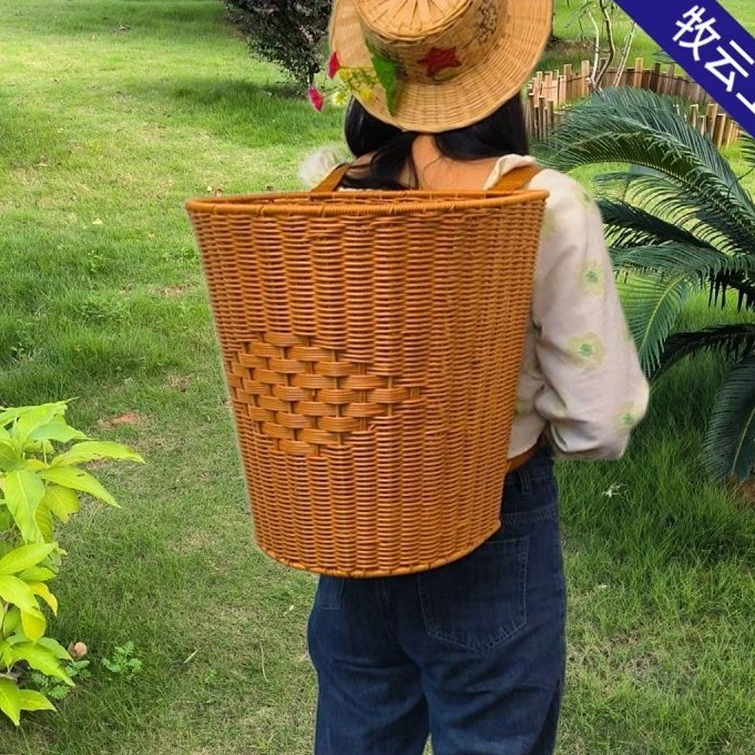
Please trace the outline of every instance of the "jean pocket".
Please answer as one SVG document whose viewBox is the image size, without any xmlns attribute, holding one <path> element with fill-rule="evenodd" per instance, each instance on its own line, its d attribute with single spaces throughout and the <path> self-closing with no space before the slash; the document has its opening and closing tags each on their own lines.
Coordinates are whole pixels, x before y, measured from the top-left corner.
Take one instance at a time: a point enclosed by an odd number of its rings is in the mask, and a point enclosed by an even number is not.
<svg viewBox="0 0 755 755">
<path fill-rule="evenodd" d="M 345 580 L 341 578 L 326 576 L 320 576 L 314 602 L 314 609 L 333 610 L 340 610 L 343 602 L 343 596 L 345 585 Z"/>
<path fill-rule="evenodd" d="M 526 588 L 530 538 L 526 537 L 503 539 L 488 542 L 466 557 L 449 565 L 419 575 L 419 590 L 426 631 L 433 638 L 474 652 L 485 652 L 493 649 L 522 629 L 527 622 Z"/>
</svg>

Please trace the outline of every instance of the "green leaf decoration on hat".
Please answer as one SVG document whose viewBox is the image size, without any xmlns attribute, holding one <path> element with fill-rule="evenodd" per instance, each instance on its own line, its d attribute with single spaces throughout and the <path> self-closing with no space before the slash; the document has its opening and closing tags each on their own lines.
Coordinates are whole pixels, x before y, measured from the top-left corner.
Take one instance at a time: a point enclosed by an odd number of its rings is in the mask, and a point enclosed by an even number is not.
<svg viewBox="0 0 755 755">
<path fill-rule="evenodd" d="M 400 77 L 402 73 L 401 66 L 395 61 L 382 54 L 372 45 L 368 43 L 368 48 L 371 54 L 374 69 L 378 80 L 385 91 L 388 110 L 393 117 L 396 113 L 400 92 Z"/>
</svg>

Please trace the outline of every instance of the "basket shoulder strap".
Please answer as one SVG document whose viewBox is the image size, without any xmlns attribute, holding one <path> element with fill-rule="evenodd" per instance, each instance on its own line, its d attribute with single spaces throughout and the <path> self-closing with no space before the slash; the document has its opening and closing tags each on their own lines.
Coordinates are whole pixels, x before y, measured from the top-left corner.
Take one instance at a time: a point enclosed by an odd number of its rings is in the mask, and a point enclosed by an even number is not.
<svg viewBox="0 0 755 755">
<path fill-rule="evenodd" d="M 524 189 L 542 170 L 539 165 L 529 165 L 513 169 L 504 175 L 492 189 L 492 191 L 513 192 Z M 337 190 L 345 175 L 352 166 L 348 163 L 344 163 L 333 170 L 321 183 L 311 190 L 311 193 L 319 194 L 324 193 L 331 193 Z"/>
<path fill-rule="evenodd" d="M 541 172 L 542 168 L 537 165 L 529 165 L 516 168 L 503 175 L 497 184 L 491 189 L 492 191 L 513 192 L 525 189 L 534 178 Z"/>
<path fill-rule="evenodd" d="M 323 193 L 331 193 L 337 190 L 345 175 L 351 166 L 349 163 L 344 163 L 335 168 L 322 182 L 312 189 L 310 193 L 320 194 Z"/>
</svg>

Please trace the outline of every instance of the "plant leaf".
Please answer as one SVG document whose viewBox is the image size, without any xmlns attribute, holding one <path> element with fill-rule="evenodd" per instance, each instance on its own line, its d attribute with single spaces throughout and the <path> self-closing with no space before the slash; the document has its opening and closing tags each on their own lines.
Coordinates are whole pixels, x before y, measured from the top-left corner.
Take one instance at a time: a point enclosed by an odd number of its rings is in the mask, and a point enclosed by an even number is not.
<svg viewBox="0 0 755 755">
<path fill-rule="evenodd" d="M 755 207 L 749 192 L 739 183 L 735 172 L 710 139 L 696 131 L 678 111 L 678 104 L 673 99 L 642 90 L 620 88 L 609 90 L 573 107 L 563 124 L 555 130 L 549 144 L 551 165 L 567 171 L 579 166 L 598 163 L 628 163 L 653 169 L 654 173 L 632 177 L 629 193 L 633 204 L 639 204 L 722 251 L 749 254 L 755 243 Z"/>
<path fill-rule="evenodd" d="M 19 691 L 20 697 L 20 706 L 22 711 L 35 711 L 48 710 L 55 711 L 56 709 L 50 700 L 43 694 L 35 690 L 24 689 Z"/>
<path fill-rule="evenodd" d="M 385 91 L 387 107 L 390 114 L 395 116 L 400 92 L 399 85 L 399 80 L 401 72 L 401 67 L 397 62 L 389 58 L 376 49 L 373 45 L 368 45 L 376 77 Z"/>
<path fill-rule="evenodd" d="M 46 675 L 59 679 L 69 686 L 74 686 L 73 682 L 64 669 L 56 655 L 53 651 L 36 643 L 29 642 L 17 645 L 12 648 L 12 653 L 15 661 L 25 661 L 34 669 Z"/>
<path fill-rule="evenodd" d="M 37 475 L 25 469 L 11 471 L 7 476 L 5 484 L 5 502 L 13 517 L 24 541 L 28 543 L 38 543 L 44 540 L 35 520 L 36 509 L 45 494 L 45 486 Z"/>
<path fill-rule="evenodd" d="M 83 470 L 65 466 L 58 466 L 39 472 L 40 477 L 46 480 L 70 489 L 82 491 L 95 497 L 114 507 L 120 508 L 111 494 L 91 475 Z"/>
<path fill-rule="evenodd" d="M 58 402 L 34 406 L 24 407 L 20 410 L 12 433 L 16 438 L 18 443 L 23 447 L 32 433 L 42 426 L 53 422 L 57 418 L 63 418 L 67 407 L 66 402 Z"/>
<path fill-rule="evenodd" d="M 713 479 L 720 480 L 731 474 L 743 480 L 749 476 L 755 467 L 755 355 L 749 355 L 733 368 L 717 395 L 705 440 L 706 465 Z"/>
<path fill-rule="evenodd" d="M 48 485 L 45 495 L 40 505 L 46 504 L 51 512 L 60 520 L 65 523 L 69 520 L 70 516 L 77 513 L 80 509 L 80 503 L 79 498 L 74 490 L 56 485 Z"/>
<path fill-rule="evenodd" d="M 52 514 L 49 508 L 43 499 L 37 508 L 35 516 L 35 521 L 43 537 L 44 541 L 48 543 L 52 542 L 54 535 L 54 524 Z"/>
<path fill-rule="evenodd" d="M 6 439 L 0 439 L 0 469 L 10 471 L 24 464 L 14 444 L 10 441 Z"/>
<path fill-rule="evenodd" d="M 701 243 L 694 235 L 675 224 L 667 221 L 653 213 L 624 201 L 614 201 L 603 199 L 598 202 L 604 222 L 607 227 L 609 241 L 612 247 L 621 248 L 666 243 L 675 241 L 683 244 L 700 245 Z"/>
<path fill-rule="evenodd" d="M 87 437 L 84 433 L 73 428 L 63 422 L 52 422 L 38 427 L 28 434 L 27 442 L 48 441 L 55 441 L 65 443 L 75 440 L 85 440 Z"/>
<path fill-rule="evenodd" d="M 21 704 L 21 697 L 19 689 L 16 683 L 6 678 L 0 678 L 0 710 L 13 722 L 15 726 L 19 726 L 20 722 Z"/>
<path fill-rule="evenodd" d="M 46 632 L 47 623 L 44 615 L 40 612 L 36 613 L 28 612 L 21 610 L 21 622 L 24 634 L 28 640 L 35 642 L 42 638 Z"/>
<path fill-rule="evenodd" d="M 73 659 L 67 650 L 54 639 L 48 637 L 44 637 L 37 641 L 37 644 L 51 651 L 58 659 L 71 661 Z"/>
<path fill-rule="evenodd" d="M 0 426 L 4 427 L 17 419 L 20 414 L 26 407 L 16 407 L 14 408 L 0 408 Z"/>
<path fill-rule="evenodd" d="M 46 585 L 41 582 L 33 582 L 28 584 L 32 592 L 44 600 L 50 608 L 55 616 L 58 612 L 58 603 L 57 599 Z"/>
<path fill-rule="evenodd" d="M 59 466 L 74 465 L 101 459 L 121 459 L 144 463 L 144 459 L 140 455 L 124 445 L 118 443 L 105 441 L 86 441 L 73 446 L 70 450 L 55 457 L 51 462 L 51 466 Z"/>
<path fill-rule="evenodd" d="M 2 623 L 2 632 L 3 636 L 7 637 L 13 633 L 18 627 L 21 621 L 21 616 L 20 609 L 14 605 L 8 610 Z"/>
<path fill-rule="evenodd" d="M 657 369 L 665 340 L 671 331 L 693 287 L 686 275 L 665 278 L 661 276 L 637 276 L 630 277 L 628 282 L 620 286 L 626 317 L 644 369 L 649 375 Z"/>
<path fill-rule="evenodd" d="M 27 584 L 17 577 L 9 575 L 2 575 L 0 578 L 0 597 L 7 602 L 18 606 L 22 612 L 26 611 L 30 613 L 35 612 L 41 616 L 36 598 Z"/>
<path fill-rule="evenodd" d="M 0 560 L 0 575 L 14 575 L 24 570 L 37 565 L 51 554 L 56 548 L 56 544 L 32 544 L 18 547 L 11 551 Z"/>
<path fill-rule="evenodd" d="M 696 331 L 674 333 L 666 340 L 664 350 L 661 356 L 660 370 L 654 376 L 659 377 L 684 358 L 690 356 L 695 356 L 703 352 L 720 354 L 725 359 L 734 359 L 739 360 L 751 353 L 755 352 L 755 324 L 737 324 L 716 326 Z"/>
<path fill-rule="evenodd" d="M 21 579 L 26 582 L 35 582 L 51 580 L 57 576 L 56 572 L 51 569 L 40 567 L 32 567 L 34 568 L 27 569 L 17 575 Z"/>
</svg>

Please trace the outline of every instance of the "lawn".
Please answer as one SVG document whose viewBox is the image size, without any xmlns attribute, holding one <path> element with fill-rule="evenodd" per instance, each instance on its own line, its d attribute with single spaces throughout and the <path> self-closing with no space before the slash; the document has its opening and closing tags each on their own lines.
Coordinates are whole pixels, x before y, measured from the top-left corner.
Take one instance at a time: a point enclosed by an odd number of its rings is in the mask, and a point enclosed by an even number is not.
<svg viewBox="0 0 755 755">
<path fill-rule="evenodd" d="M 95 436 L 130 443 L 148 459 L 147 467 L 113 466 L 97 469 L 124 506 L 118 511 L 91 504 L 62 534 L 69 555 L 57 586 L 62 608 L 52 633 L 63 641 L 82 640 L 89 644 L 93 675 L 60 705 L 60 713 L 29 716 L 19 730 L 0 722 L 0 755 L 304 755 L 310 751 L 315 688 L 303 636 L 315 579 L 277 566 L 255 551 L 212 327 L 195 247 L 181 204 L 187 197 L 221 189 L 227 193 L 296 186 L 296 167 L 308 150 L 339 139 L 338 112 L 317 116 L 287 90 L 275 69 L 251 62 L 215 0 L 0 0 L 0 383 L 0 404 L 15 405 L 72 397 L 71 420 Z M 723 368 L 711 359 L 678 370 L 654 392 L 652 410 L 625 460 L 616 464 L 573 464 L 561 466 L 565 544 L 571 606 L 569 625 L 570 666 L 559 755 L 747 755 L 755 738 L 755 669 L 751 658 L 755 641 L 755 523 L 751 498 L 707 484 L 699 462 L 702 426 Z M 144 668 L 133 680 L 106 671 L 99 661 L 130 640 Z M 685 316 L 693 322 L 705 321 L 705 306 L 698 302 Z M 737 4 L 755 22 L 749 0 Z"/>
</svg>

